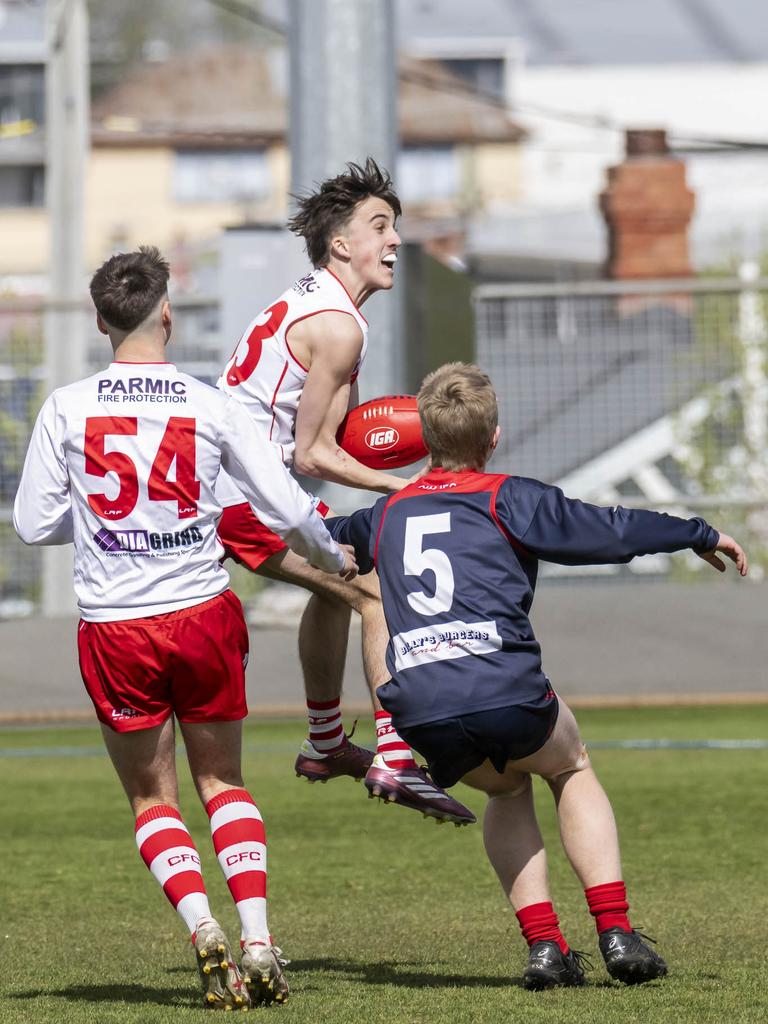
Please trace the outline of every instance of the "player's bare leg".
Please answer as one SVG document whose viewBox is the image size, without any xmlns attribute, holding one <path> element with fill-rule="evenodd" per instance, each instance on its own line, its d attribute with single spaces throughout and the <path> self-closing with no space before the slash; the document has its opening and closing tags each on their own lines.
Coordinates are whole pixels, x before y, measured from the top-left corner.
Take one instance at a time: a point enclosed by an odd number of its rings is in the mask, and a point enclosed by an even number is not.
<svg viewBox="0 0 768 1024">
<path fill-rule="evenodd" d="M 570 949 L 561 931 L 550 897 L 545 847 L 536 818 L 530 774 L 508 767 L 504 774 L 499 774 L 488 761 L 462 779 L 468 785 L 486 792 L 489 798 L 484 818 L 484 840 L 487 856 L 516 915 L 529 948 L 528 962 L 523 974 L 523 986 L 533 990 L 562 986 L 581 986 L 585 980 L 581 954 Z"/>
<path fill-rule="evenodd" d="M 259 573 L 275 579 L 296 584 L 310 591 L 313 595 L 305 611 L 299 633 L 300 653 L 310 714 L 310 738 L 304 742 L 296 763 L 296 772 L 314 781 L 324 781 L 342 775 L 364 778 L 368 794 L 419 811 L 437 820 L 464 824 L 476 821 L 472 812 L 435 785 L 425 772 L 416 765 L 410 750 L 392 726 L 390 716 L 383 710 L 375 695 L 376 688 L 389 678 L 385 658 L 388 636 L 376 573 L 371 573 L 348 581 L 319 572 L 292 552 L 287 550 L 274 554 L 259 567 Z M 349 742 L 341 725 L 340 699 L 349 623 L 349 608 L 360 614 L 362 621 L 363 664 L 376 718 L 377 732 L 377 756 Z M 341 643 L 337 632 L 344 628 L 344 637 Z M 324 701 L 313 700 L 313 695 L 323 695 Z M 339 611 L 340 605 L 348 611 L 344 616 Z M 337 688 L 332 697 L 334 682 Z"/>
<path fill-rule="evenodd" d="M 173 719 L 169 717 L 161 726 L 119 734 L 102 724 L 102 731 L 107 749 L 136 817 L 136 839 L 142 858 L 189 929 L 203 989 L 205 1006 L 214 1009 L 244 1008 L 251 1003 L 235 966 L 226 935 L 212 916 L 201 873 L 199 856 L 179 812 L 178 790 L 175 761 L 175 733 Z"/>
<path fill-rule="evenodd" d="M 611 977 L 628 984 L 637 984 L 664 976 L 667 972 L 666 963 L 631 925 L 627 916 L 628 904 L 622 877 L 618 833 L 611 805 L 592 768 L 548 779 L 557 805 L 561 839 L 567 856 L 583 886 L 590 910 L 596 921 L 600 949 Z"/>
<path fill-rule="evenodd" d="M 226 722 L 182 723 L 181 727 L 193 780 L 210 820 L 213 845 L 240 918 L 242 955 L 240 970 L 253 1006 L 286 1002 L 289 990 L 283 969 L 287 962 L 279 948 L 273 944 L 267 921 L 266 884 L 267 855 L 266 840 L 261 814 L 243 782 L 241 767 L 242 721 Z"/>
</svg>

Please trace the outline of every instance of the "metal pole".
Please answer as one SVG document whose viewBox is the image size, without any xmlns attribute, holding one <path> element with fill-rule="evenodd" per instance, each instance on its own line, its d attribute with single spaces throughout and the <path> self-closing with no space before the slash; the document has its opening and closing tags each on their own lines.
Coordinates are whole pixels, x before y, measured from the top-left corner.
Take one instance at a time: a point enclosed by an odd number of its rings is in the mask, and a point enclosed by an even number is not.
<svg viewBox="0 0 768 1024">
<path fill-rule="evenodd" d="M 46 197 L 50 229 L 49 306 L 45 318 L 46 382 L 49 392 L 86 374 L 87 319 L 83 306 L 85 296 L 84 229 L 84 189 L 89 143 L 89 100 L 88 25 L 85 0 L 48 0 L 46 9 L 48 52 L 46 75 Z M 44 549 L 42 613 L 47 616 L 73 614 L 75 607 L 72 591 L 72 548 L 68 546 Z"/>
<path fill-rule="evenodd" d="M 371 155 L 395 177 L 397 146 L 396 97 L 397 71 L 393 0 L 290 0 L 290 138 L 293 193 L 300 193 L 326 178 L 341 172 L 348 161 L 362 162 Z M 401 321 L 403 282 L 396 282 L 393 291 L 376 295 L 365 304 L 364 313 L 371 326 L 369 351 L 360 381 L 362 398 L 402 391 L 404 376 Z"/>
</svg>

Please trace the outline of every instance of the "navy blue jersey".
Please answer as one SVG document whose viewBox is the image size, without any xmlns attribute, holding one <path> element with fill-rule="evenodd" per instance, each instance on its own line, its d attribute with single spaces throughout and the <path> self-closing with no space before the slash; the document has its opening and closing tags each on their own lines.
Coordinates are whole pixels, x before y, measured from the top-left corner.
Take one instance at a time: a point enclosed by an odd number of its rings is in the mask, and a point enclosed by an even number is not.
<svg viewBox="0 0 768 1024">
<path fill-rule="evenodd" d="M 545 695 L 550 685 L 541 668 L 541 653 L 528 617 L 534 594 L 539 559 L 567 565 L 626 563 L 637 555 L 686 549 L 712 550 L 719 535 L 700 517 L 687 520 L 650 511 L 598 507 L 567 498 L 560 489 L 531 479 L 466 471 L 455 473 L 435 469 L 405 489 L 347 517 L 325 520 L 336 540 L 354 545 L 361 572 L 376 567 L 380 579 L 384 611 L 391 636 L 386 659 L 393 680 L 377 690 L 383 706 L 397 717 L 398 727 L 414 726 L 451 717 L 533 701 Z"/>
</svg>

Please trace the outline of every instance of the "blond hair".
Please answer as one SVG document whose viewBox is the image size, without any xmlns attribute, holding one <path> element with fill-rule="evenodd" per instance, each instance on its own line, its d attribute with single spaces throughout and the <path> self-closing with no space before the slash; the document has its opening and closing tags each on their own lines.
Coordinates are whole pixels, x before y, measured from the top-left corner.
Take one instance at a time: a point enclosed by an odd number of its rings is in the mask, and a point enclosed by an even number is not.
<svg viewBox="0 0 768 1024">
<path fill-rule="evenodd" d="M 494 434 L 498 421 L 497 399 L 490 378 L 478 366 L 457 362 L 443 365 L 425 377 L 418 394 L 418 408 L 425 442 L 430 452 L 433 466 L 452 471 L 483 468 L 491 452 Z"/>
</svg>

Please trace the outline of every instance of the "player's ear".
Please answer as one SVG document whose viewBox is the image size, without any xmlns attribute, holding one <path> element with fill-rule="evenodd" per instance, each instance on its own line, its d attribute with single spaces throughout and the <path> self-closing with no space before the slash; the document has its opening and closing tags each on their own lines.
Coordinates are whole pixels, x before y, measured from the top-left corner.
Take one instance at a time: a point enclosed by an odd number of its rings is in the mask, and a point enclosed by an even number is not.
<svg viewBox="0 0 768 1024">
<path fill-rule="evenodd" d="M 109 334 L 107 326 L 100 313 L 97 312 L 96 317 L 96 322 L 99 332 L 105 335 Z"/>
<path fill-rule="evenodd" d="M 166 299 L 163 304 L 161 310 L 161 320 L 165 336 L 166 345 L 170 338 L 172 330 L 172 318 L 170 302 Z"/>
<path fill-rule="evenodd" d="M 497 425 L 494 432 L 491 442 L 491 452 L 497 447 L 500 436 L 500 427 L 501 426 Z"/>
<path fill-rule="evenodd" d="M 331 239 L 330 250 L 333 256 L 343 261 L 348 261 L 350 257 L 350 253 L 347 238 L 341 234 Z"/>
</svg>

